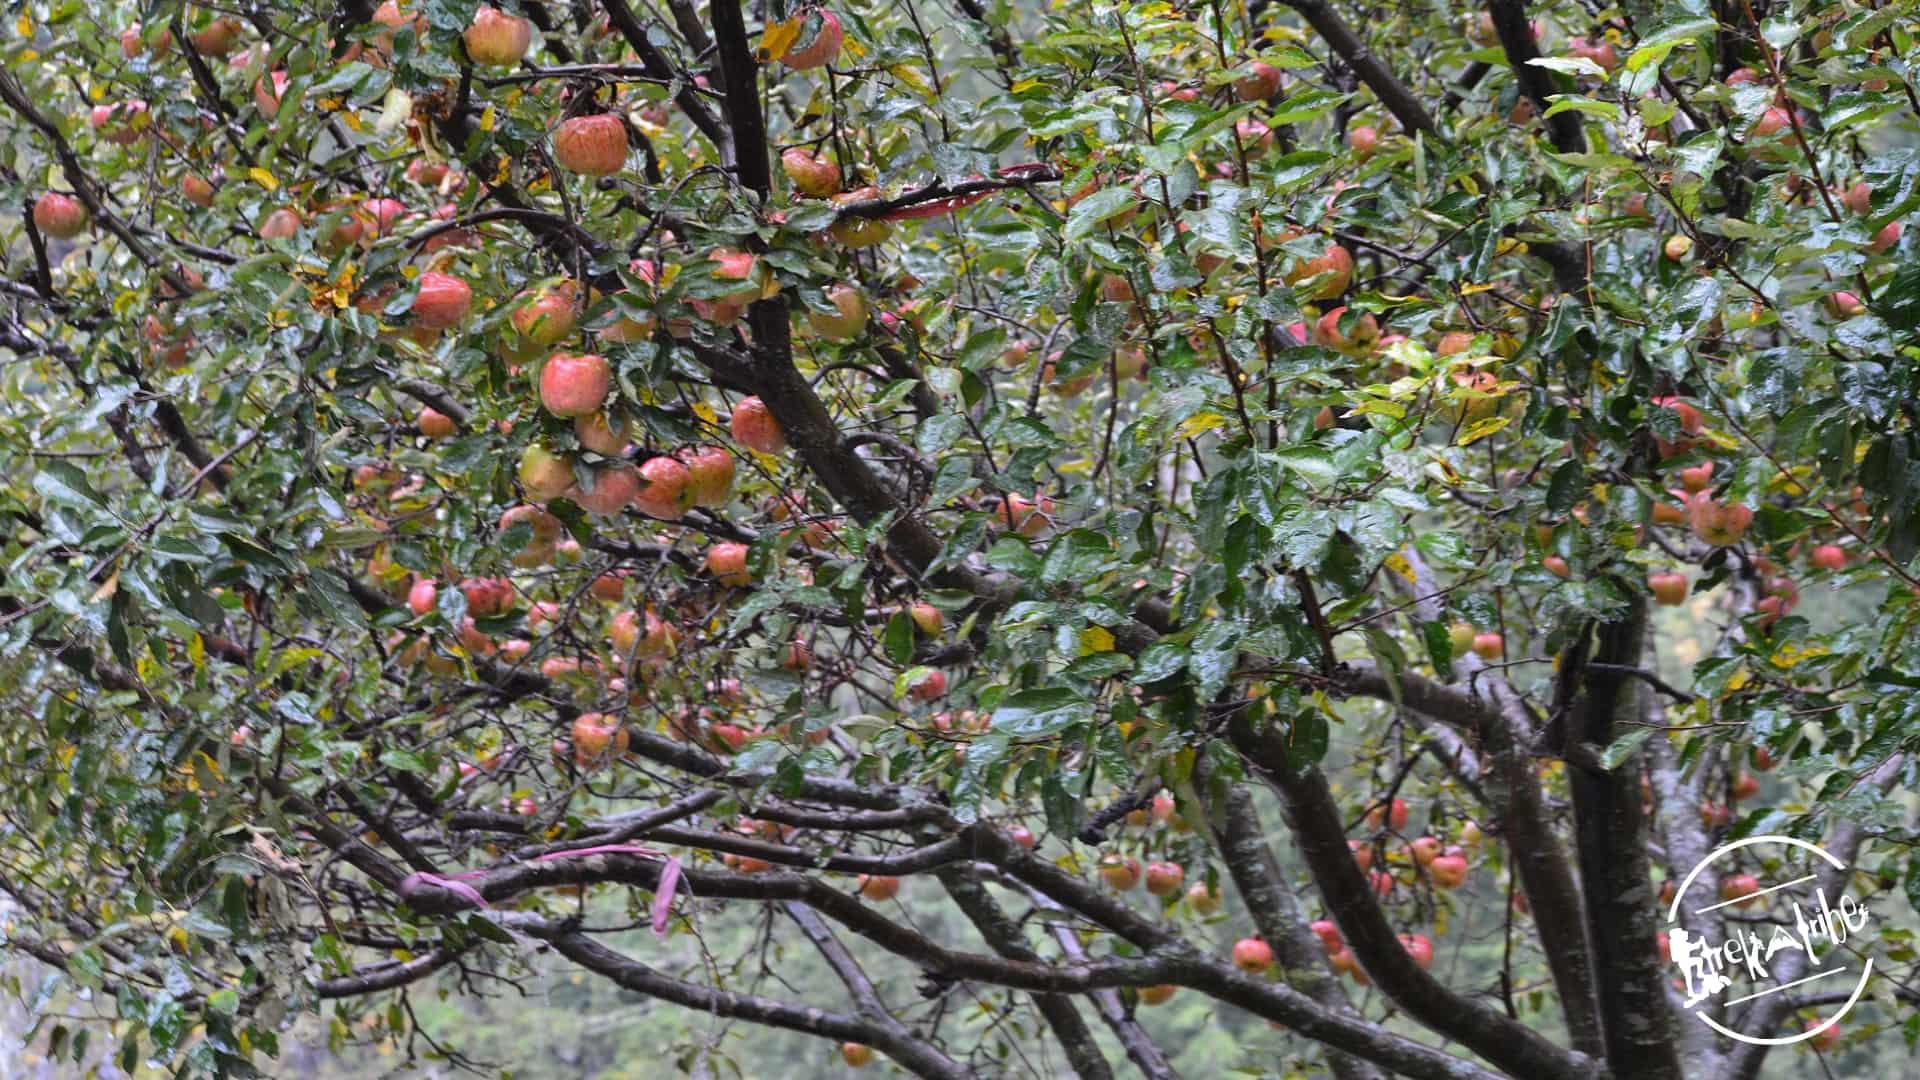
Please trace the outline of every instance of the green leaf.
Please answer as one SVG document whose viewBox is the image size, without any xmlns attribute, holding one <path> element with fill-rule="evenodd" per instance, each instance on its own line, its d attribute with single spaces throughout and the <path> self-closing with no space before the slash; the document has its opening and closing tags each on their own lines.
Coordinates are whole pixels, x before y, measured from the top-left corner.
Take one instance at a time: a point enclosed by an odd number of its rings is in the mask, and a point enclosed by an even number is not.
<svg viewBox="0 0 1920 1080">
<path fill-rule="evenodd" d="M 906 611 L 902 610 L 894 614 L 889 620 L 885 628 L 883 642 L 886 653 L 891 662 L 902 665 L 907 664 L 912 658 L 914 650 L 915 628 L 913 621 Z"/>
<path fill-rule="evenodd" d="M 1587 492 L 1583 467 L 1578 460 L 1568 460 L 1556 468 L 1550 480 L 1546 501 L 1547 508 L 1555 513 L 1563 514 L 1571 510 Z"/>
<path fill-rule="evenodd" d="M 1102 188 L 1076 203 L 1069 214 L 1063 237 L 1065 243 L 1071 244 L 1084 239 L 1106 221 L 1137 205 L 1140 197 L 1129 188 L 1122 186 Z"/>
<path fill-rule="evenodd" d="M 1019 691 L 1002 700 L 993 710 L 992 729 L 1014 738 L 1036 738 L 1055 734 L 1076 724 L 1090 721 L 1094 715 L 1093 705 L 1074 691 L 1066 688 L 1045 688 Z"/>
<path fill-rule="evenodd" d="M 1674 48 L 1688 41 L 1715 33 L 1719 26 L 1713 18 L 1693 17 L 1672 22 L 1656 28 L 1641 38 L 1635 50 L 1628 56 L 1625 65 L 1628 70 L 1636 72 L 1647 66 L 1660 64 Z"/>
<path fill-rule="evenodd" d="M 1652 734 L 1652 728 L 1637 728 L 1619 737 L 1600 754 L 1600 761 L 1602 768 L 1610 772 L 1618 768 L 1633 756 Z"/>
<path fill-rule="evenodd" d="M 106 501 L 92 486 L 84 472 L 67 460 L 51 459 L 43 462 L 33 479 L 33 489 L 43 497 L 56 503 L 78 508 L 91 506 L 106 507 Z"/>
</svg>

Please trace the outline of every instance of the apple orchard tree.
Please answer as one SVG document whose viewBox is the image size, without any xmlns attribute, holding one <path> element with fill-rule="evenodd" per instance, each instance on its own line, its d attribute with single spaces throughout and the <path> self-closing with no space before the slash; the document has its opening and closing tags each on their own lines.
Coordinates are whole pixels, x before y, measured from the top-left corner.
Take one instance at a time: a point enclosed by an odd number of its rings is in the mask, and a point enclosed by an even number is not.
<svg viewBox="0 0 1920 1080">
<path fill-rule="evenodd" d="M 1817 884 L 1892 904 L 1920 888 L 1913 838 L 1885 795 L 1913 781 L 1920 526 L 1920 265 L 1902 225 L 1920 203 L 1914 1 L 1375 5 L 1317 0 L 1042 5 L 981 0 L 860 0 L 823 7 L 730 0 L 80 5 L 11 6 L 0 89 L 6 200 L 0 407 L 5 941 L 54 1054 L 106 1030 L 119 1058 L 203 1074 L 271 1073 L 289 1023 L 318 1011 L 353 1038 L 456 1054 L 457 1032 L 418 1030 L 409 994 L 494 994 L 532 970 L 572 970 L 747 1034 L 757 1024 L 818 1037 L 820 1057 L 938 1078 L 1044 1073 L 1014 1040 L 1081 1077 L 1177 1075 L 1152 1011 L 1171 996 L 1246 1018 L 1270 1048 L 1263 1065 L 1343 1077 L 1754 1077 L 1770 1048 L 1718 1038 L 1684 1010 L 1665 948 L 1663 890 L 1722 841 L 1759 832 L 1816 839 L 1852 867 Z M 704 924 L 742 910 L 838 978 L 791 986 L 739 955 L 696 958 Z M 1739 1031 L 1794 1035 L 1834 999 L 1814 986 L 1720 1009 Z M 1808 1069 L 1873 1037 L 1859 1019 L 1774 1055 Z M 1709 938 L 1785 910 L 1779 896 L 1687 918 Z M 1705 888 L 1737 899 L 1782 867 L 1718 863 Z M 1496 944 L 1435 968 L 1476 908 Z M 1873 931 L 1848 948 L 1878 953 L 1891 987 L 1913 953 Z M 955 915 L 934 935 L 894 897 Z"/>
</svg>

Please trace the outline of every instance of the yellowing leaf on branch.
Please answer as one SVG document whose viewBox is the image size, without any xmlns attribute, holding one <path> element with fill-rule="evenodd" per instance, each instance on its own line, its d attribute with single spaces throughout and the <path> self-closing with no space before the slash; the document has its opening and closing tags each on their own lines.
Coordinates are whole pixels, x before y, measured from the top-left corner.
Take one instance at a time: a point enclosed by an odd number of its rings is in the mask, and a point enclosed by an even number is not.
<svg viewBox="0 0 1920 1080">
<path fill-rule="evenodd" d="M 270 193 L 278 190 L 279 183 L 273 174 L 263 167 L 253 166 L 248 169 L 247 175 L 257 184 Z"/>
<path fill-rule="evenodd" d="M 1791 668 L 1807 660 L 1827 655 L 1829 651 L 1826 647 L 1818 645 L 1808 645 L 1796 642 L 1785 642 L 1775 650 L 1770 658 L 1775 665 L 1784 668 Z"/>
<path fill-rule="evenodd" d="M 1507 427 L 1511 422 L 1511 416 L 1500 415 L 1483 419 L 1471 425 L 1460 434 L 1456 441 L 1457 445 L 1464 447 L 1470 445 Z"/>
<path fill-rule="evenodd" d="M 1383 561 L 1387 567 L 1410 583 L 1415 583 L 1415 573 L 1409 560 L 1396 551 Z"/>
<path fill-rule="evenodd" d="M 1092 626 L 1082 631 L 1079 636 L 1079 649 L 1082 656 L 1113 651 L 1115 647 L 1115 636 L 1104 627 Z"/>
<path fill-rule="evenodd" d="M 888 67 L 888 72 L 923 96 L 931 96 L 932 92 L 930 87 L 911 65 L 903 64 L 896 64 Z"/>
<path fill-rule="evenodd" d="M 1175 432 L 1180 439 L 1187 439 L 1226 426 L 1228 420 L 1224 415 L 1210 411 L 1200 411 L 1187 418 Z"/>
<path fill-rule="evenodd" d="M 758 48 L 758 58 L 763 63 L 776 61 L 784 57 L 798 40 L 805 19 L 803 15 L 768 25 L 765 30 Z"/>
</svg>

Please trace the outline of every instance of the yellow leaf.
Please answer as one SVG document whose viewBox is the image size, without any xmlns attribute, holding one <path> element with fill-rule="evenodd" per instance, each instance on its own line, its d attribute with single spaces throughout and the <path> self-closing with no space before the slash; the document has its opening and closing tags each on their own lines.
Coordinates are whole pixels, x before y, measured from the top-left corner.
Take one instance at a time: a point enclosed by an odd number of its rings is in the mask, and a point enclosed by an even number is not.
<svg viewBox="0 0 1920 1080">
<path fill-rule="evenodd" d="M 1463 295 L 1472 295 L 1489 291 L 1497 287 L 1492 283 L 1482 283 L 1480 284 L 1469 284 L 1461 287 L 1460 292 Z"/>
<path fill-rule="evenodd" d="M 117 588 L 119 576 L 117 570 L 102 583 L 89 599 L 89 603 L 97 603 L 111 597 L 117 592 Z"/>
<path fill-rule="evenodd" d="M 697 400 L 692 410 L 698 418 L 709 424 L 718 424 L 717 413 L 711 405 L 703 400 Z"/>
<path fill-rule="evenodd" d="M 1415 583 L 1415 574 L 1411 564 L 1403 555 L 1396 552 L 1386 558 L 1385 565 L 1410 583 Z"/>
<path fill-rule="evenodd" d="M 805 16 L 797 16 L 784 21 L 768 25 L 763 33 L 759 48 L 759 57 L 762 63 L 780 60 L 798 40 L 804 21 Z"/>
<path fill-rule="evenodd" d="M 1394 419 L 1402 419 L 1406 414 L 1405 408 L 1397 403 L 1381 399 L 1369 399 L 1352 408 L 1347 415 L 1362 416 L 1376 414 L 1384 415 Z"/>
<path fill-rule="evenodd" d="M 1182 439 L 1191 438 L 1208 431 L 1223 427 L 1227 424 L 1227 418 L 1221 414 L 1209 411 L 1203 411 L 1194 414 L 1181 424 L 1175 435 Z"/>
<path fill-rule="evenodd" d="M 1103 627 L 1093 626 L 1082 631 L 1080 635 L 1079 647 L 1081 656 L 1114 651 L 1115 646 L 1115 637 L 1111 632 Z"/>
<path fill-rule="evenodd" d="M 188 641 L 188 653 L 190 660 L 195 668 L 202 670 L 206 667 L 206 647 L 203 637 L 196 633 Z"/>
<path fill-rule="evenodd" d="M 491 103 L 484 111 L 480 121 L 480 128 L 484 133 L 493 131 L 497 123 L 497 110 Z"/>
<path fill-rule="evenodd" d="M 248 169 L 248 176 L 260 186 L 269 192 L 277 191 L 279 184 L 273 174 L 264 168 L 257 166 Z"/>
<path fill-rule="evenodd" d="M 17 19 L 15 24 L 16 34 L 23 38 L 32 36 L 33 24 L 31 17 L 26 14 L 22 14 Z"/>
<path fill-rule="evenodd" d="M 1778 667 L 1791 668 L 1807 660 L 1826 655 L 1830 651 L 1823 646 L 1809 646 L 1788 642 L 1776 649 L 1771 658 Z"/>
<path fill-rule="evenodd" d="M 908 64 L 894 64 L 886 69 L 898 79 L 909 86 L 923 96 L 931 96 L 931 89 L 918 73 Z"/>
<path fill-rule="evenodd" d="M 1743 664 L 1726 683 L 1726 689 L 1728 693 L 1736 692 L 1745 687 L 1750 681 L 1750 674 Z"/>
<path fill-rule="evenodd" d="M 1029 78 L 1017 81 L 1012 87 L 1011 91 L 1016 94 L 1035 87 L 1043 85 L 1041 80 Z"/>
<path fill-rule="evenodd" d="M 1464 447 L 1495 433 L 1509 425 L 1511 417 L 1502 415 L 1486 418 L 1475 423 L 1461 433 L 1457 440 L 1457 445 Z"/>
</svg>

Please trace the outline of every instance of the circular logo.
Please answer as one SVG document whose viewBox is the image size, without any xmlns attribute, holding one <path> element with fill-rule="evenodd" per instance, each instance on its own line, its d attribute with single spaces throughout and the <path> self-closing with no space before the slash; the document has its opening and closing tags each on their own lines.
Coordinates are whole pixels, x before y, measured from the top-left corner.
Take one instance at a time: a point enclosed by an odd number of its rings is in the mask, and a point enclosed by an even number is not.
<svg viewBox="0 0 1920 1080">
<path fill-rule="evenodd" d="M 1722 1036 L 1750 1044 L 1780 1046 L 1815 1038 L 1834 1027 L 1862 997 L 1873 967 L 1871 957 L 1861 961 L 1856 974 L 1847 951 L 1837 947 L 1863 931 L 1872 917 L 1866 905 L 1843 892 L 1828 894 L 1833 882 L 1845 883 L 1846 864 L 1817 845 L 1790 837 L 1766 834 L 1729 843 L 1708 854 L 1678 885 L 1666 911 L 1669 958 L 1681 977 L 1686 1009 Z M 1743 1032 L 1728 1026 L 1758 1010 L 1737 1007 L 1791 990 L 1824 991 L 1850 984 L 1851 992 L 1837 1010 L 1791 1035 L 1774 1037 L 1765 1031 Z M 1740 869 L 1758 856 L 1773 868 L 1765 879 Z M 1830 869 L 1840 874 L 1823 884 L 1823 871 Z"/>
</svg>

